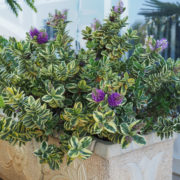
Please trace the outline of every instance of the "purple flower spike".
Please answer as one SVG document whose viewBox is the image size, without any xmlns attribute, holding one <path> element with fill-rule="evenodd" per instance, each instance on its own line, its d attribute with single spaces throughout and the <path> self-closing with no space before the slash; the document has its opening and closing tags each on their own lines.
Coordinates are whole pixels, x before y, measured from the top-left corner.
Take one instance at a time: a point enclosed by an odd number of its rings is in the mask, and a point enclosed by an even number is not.
<svg viewBox="0 0 180 180">
<path fill-rule="evenodd" d="M 162 51 L 168 47 L 168 42 L 166 38 L 164 38 L 160 40 L 157 40 L 156 44 L 155 49 L 159 49 L 160 47 L 160 51 Z"/>
<path fill-rule="evenodd" d="M 92 95 L 92 99 L 97 102 L 103 101 L 105 97 L 105 93 L 100 89 L 95 89 L 94 91 L 93 89 Z"/>
<path fill-rule="evenodd" d="M 115 92 L 116 93 L 112 93 L 108 98 L 108 102 L 111 107 L 115 107 L 119 105 L 123 102 L 123 98 L 120 94 Z"/>
<path fill-rule="evenodd" d="M 52 26 L 56 26 L 60 23 L 59 22 L 63 21 L 66 22 L 67 20 L 68 10 L 66 9 L 61 12 L 59 11 L 56 11 L 54 15 L 51 15 L 48 21 L 48 25 Z"/>
<path fill-rule="evenodd" d="M 67 19 L 66 18 L 66 17 L 63 13 L 61 16 L 62 21 L 63 20 Z"/>
<path fill-rule="evenodd" d="M 124 8 L 124 4 L 121 0 L 118 4 L 119 5 L 114 6 L 113 11 L 117 13 L 123 13 Z"/>
<path fill-rule="evenodd" d="M 100 21 L 96 19 L 95 18 L 93 24 L 91 24 L 91 26 L 94 31 L 100 29 L 101 25 Z"/>
<path fill-rule="evenodd" d="M 146 37 L 145 41 L 145 45 L 144 47 L 149 49 L 149 50 L 153 52 L 153 51 L 160 52 L 167 48 L 168 46 L 168 42 L 166 38 L 162 38 L 161 40 L 157 40 L 155 44 L 155 41 L 153 41 L 153 37 L 151 35 L 150 37 Z"/>
<path fill-rule="evenodd" d="M 38 36 L 40 32 L 39 31 L 37 28 L 32 28 L 34 29 L 31 29 L 29 33 L 32 39 L 33 38 L 35 37 L 33 36 Z"/>
<path fill-rule="evenodd" d="M 48 42 L 48 34 L 45 32 L 40 32 L 37 38 L 37 42 L 40 44 L 44 44 L 44 43 Z"/>
<path fill-rule="evenodd" d="M 68 11 L 68 9 L 64 9 L 63 12 L 63 14 L 67 15 Z"/>
</svg>

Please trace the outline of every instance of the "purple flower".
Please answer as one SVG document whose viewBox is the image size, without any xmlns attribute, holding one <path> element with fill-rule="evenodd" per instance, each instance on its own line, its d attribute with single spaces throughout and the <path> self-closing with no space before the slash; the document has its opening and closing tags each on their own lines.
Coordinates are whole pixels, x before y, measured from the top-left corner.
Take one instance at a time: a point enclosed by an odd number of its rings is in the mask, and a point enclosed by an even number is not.
<svg viewBox="0 0 180 180">
<path fill-rule="evenodd" d="M 168 47 L 168 43 L 167 39 L 163 38 L 160 40 L 155 41 L 157 42 L 154 41 L 152 36 L 148 37 L 146 37 L 145 42 L 145 48 L 151 49 L 149 50 L 151 51 L 155 51 L 159 52 L 162 51 Z"/>
<path fill-rule="evenodd" d="M 64 9 L 63 12 L 63 14 L 67 16 L 68 10 L 69 9 Z"/>
<path fill-rule="evenodd" d="M 119 105 L 123 102 L 123 98 L 119 93 L 115 92 L 116 93 L 112 93 L 108 98 L 108 102 L 111 107 L 114 107 Z"/>
<path fill-rule="evenodd" d="M 160 47 L 160 51 L 162 51 L 168 47 L 168 42 L 166 38 L 164 38 L 160 40 L 157 40 L 156 44 L 155 49 L 159 49 Z"/>
<path fill-rule="evenodd" d="M 54 17 L 53 21 L 65 20 L 64 21 L 68 18 L 67 17 L 65 14 L 61 14 L 57 15 L 57 13 Z"/>
<path fill-rule="evenodd" d="M 40 32 L 39 31 L 37 28 L 32 28 L 34 29 L 31 29 L 29 33 L 32 39 L 33 38 L 35 37 L 33 36 L 38 36 Z"/>
<path fill-rule="evenodd" d="M 68 10 L 66 9 L 62 11 L 63 12 L 57 11 L 55 13 L 55 15 L 50 15 L 50 17 L 47 23 L 47 24 L 52 26 L 56 26 L 60 23 L 59 22 L 63 21 L 66 22 L 67 20 Z"/>
<path fill-rule="evenodd" d="M 48 34 L 45 32 L 41 32 L 38 34 L 37 41 L 39 44 L 43 44 L 47 42 L 48 42 Z"/>
<path fill-rule="evenodd" d="M 94 31 L 100 29 L 101 25 L 100 21 L 95 18 L 93 24 L 91 24 L 91 26 Z"/>
<path fill-rule="evenodd" d="M 118 3 L 119 4 L 113 7 L 113 11 L 117 13 L 123 13 L 124 9 L 124 3 L 121 1 Z"/>
<path fill-rule="evenodd" d="M 105 93 L 100 89 L 94 89 L 92 93 L 92 99 L 97 102 L 103 101 L 105 97 Z"/>
<path fill-rule="evenodd" d="M 60 19 L 65 20 L 66 20 L 66 17 L 63 13 L 60 18 Z"/>
</svg>

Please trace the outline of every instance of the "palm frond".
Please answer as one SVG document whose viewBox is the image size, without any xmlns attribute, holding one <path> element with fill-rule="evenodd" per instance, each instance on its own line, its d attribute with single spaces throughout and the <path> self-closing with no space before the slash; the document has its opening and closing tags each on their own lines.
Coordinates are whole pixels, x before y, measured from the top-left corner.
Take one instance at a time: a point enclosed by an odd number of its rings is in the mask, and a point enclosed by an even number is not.
<svg viewBox="0 0 180 180">
<path fill-rule="evenodd" d="M 18 0 L 6 0 L 6 2 L 9 6 L 15 15 L 18 16 L 18 12 L 21 11 L 22 11 L 22 9 L 18 2 L 16 1 Z M 30 8 L 32 8 L 36 13 L 37 11 L 37 10 L 35 6 L 34 5 L 34 0 L 24 0 Z"/>
<path fill-rule="evenodd" d="M 37 10 L 35 6 L 34 5 L 35 1 L 33 0 L 25 0 L 25 1 L 28 5 L 30 7 L 36 12 L 37 12 Z"/>
<path fill-rule="evenodd" d="M 147 8 L 142 8 L 140 13 L 138 14 L 143 15 L 147 17 L 162 16 L 169 16 L 176 15 L 180 15 L 180 3 L 178 2 L 175 3 L 163 2 L 159 0 L 146 0 L 144 4 L 144 6 L 149 7 Z"/>
</svg>

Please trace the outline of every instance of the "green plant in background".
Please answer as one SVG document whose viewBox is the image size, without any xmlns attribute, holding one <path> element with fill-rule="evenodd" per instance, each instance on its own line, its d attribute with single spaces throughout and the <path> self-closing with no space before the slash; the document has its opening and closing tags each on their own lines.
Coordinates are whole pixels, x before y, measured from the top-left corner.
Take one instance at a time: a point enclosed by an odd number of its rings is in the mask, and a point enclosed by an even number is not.
<svg viewBox="0 0 180 180">
<path fill-rule="evenodd" d="M 48 41 L 48 36 L 45 31 L 32 28 L 25 41 L 18 41 L 14 38 L 10 38 L 3 46 L 0 46 L 0 106 L 3 110 L 0 122 L 0 138 L 13 144 L 18 143 L 22 145 L 29 141 L 35 140 L 42 143 L 40 147 L 34 154 L 39 157 L 41 163 L 48 163 L 52 169 L 58 169 L 63 161 L 63 158 L 66 154 L 68 165 L 76 158 L 87 159 L 92 153 L 88 148 L 94 138 L 99 138 L 103 140 L 121 144 L 124 149 L 133 141 L 143 145 L 146 143 L 143 135 L 148 133 L 155 132 L 162 138 L 171 136 L 175 132 L 180 132 L 180 119 L 177 110 L 177 106 L 180 105 L 180 60 L 164 59 L 160 54 L 168 45 L 167 39 L 155 40 L 151 37 L 146 38 L 144 45 L 137 44 L 133 53 L 128 59 L 125 55 L 132 47 L 130 41 L 138 38 L 135 31 L 129 29 L 126 33 L 122 34 L 121 29 L 126 26 L 127 17 L 122 19 L 121 16 L 125 9 L 121 1 L 117 6 L 112 7 L 109 17 L 102 23 L 96 20 L 91 26 L 86 28 L 83 32 L 83 37 L 86 41 L 87 49 L 82 49 L 76 54 L 72 47 L 72 39 L 67 32 L 66 27 L 69 22 L 67 19 L 67 10 L 60 12 L 56 11 L 55 15 L 51 15 L 47 24 L 56 29 L 56 39 Z M 59 139 L 59 145 L 52 144 L 48 144 L 49 137 L 55 137 Z"/>
<path fill-rule="evenodd" d="M 158 39 L 164 37 L 168 39 L 168 40 L 171 44 L 162 54 L 165 58 L 169 57 L 178 58 L 180 55 L 179 50 L 180 44 L 178 40 L 179 40 L 179 34 L 180 30 L 179 23 L 180 9 L 180 5 L 178 1 L 174 2 L 168 1 L 170 2 L 165 2 L 162 0 L 145 0 L 144 6 L 145 7 L 140 10 L 139 15 L 143 15 L 145 17 L 146 21 L 142 26 L 142 24 L 137 26 L 137 24 L 135 27 L 138 32 L 142 32 L 142 37 L 145 32 L 149 35 L 153 35 L 155 39 Z M 145 27 L 146 31 L 143 31 Z M 140 42 L 143 42 L 142 38 Z"/>
</svg>

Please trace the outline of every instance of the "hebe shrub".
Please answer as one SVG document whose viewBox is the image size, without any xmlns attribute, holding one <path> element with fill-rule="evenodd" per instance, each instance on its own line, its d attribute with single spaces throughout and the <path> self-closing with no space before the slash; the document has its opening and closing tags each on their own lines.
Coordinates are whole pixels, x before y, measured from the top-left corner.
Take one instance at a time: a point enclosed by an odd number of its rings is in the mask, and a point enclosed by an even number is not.
<svg viewBox="0 0 180 180">
<path fill-rule="evenodd" d="M 0 101 L 0 105 L 3 109 L 3 113 L 0 117 L 0 138 L 13 144 L 25 145 L 25 143 L 34 139 L 41 142 L 41 146 L 34 154 L 40 158 L 40 163 L 48 163 L 52 169 L 58 169 L 62 161 L 65 154 L 67 154 L 67 160 L 68 164 L 76 158 L 86 159 L 93 153 L 88 150 L 88 147 L 91 143 L 93 138 L 99 138 L 103 140 L 121 144 L 122 148 L 126 147 L 133 141 L 141 144 L 145 144 L 145 140 L 143 136 L 148 133 L 155 132 L 162 138 L 172 136 L 174 132 L 180 132 L 180 117 L 176 107 L 180 104 L 180 60 L 164 59 L 160 54 L 168 45 L 167 39 L 155 40 L 151 37 L 147 37 L 145 45 L 139 44 L 134 47 L 130 44 L 130 41 L 137 38 L 136 32 L 131 29 L 122 34 L 122 28 L 126 26 L 127 21 L 127 17 L 123 18 L 120 16 L 125 10 L 121 1 L 117 6 L 112 7 L 109 17 L 102 23 L 95 19 L 94 23 L 89 27 L 82 31 L 83 39 L 86 40 L 86 49 L 81 48 L 77 54 L 72 47 L 72 43 L 73 39 L 68 35 L 66 28 L 69 22 L 67 19 L 67 10 L 62 12 L 56 11 L 54 15 L 50 15 L 48 25 L 53 27 L 56 31 L 55 40 L 48 40 L 48 36 L 45 31 L 32 28 L 24 41 L 18 41 L 14 38 L 11 38 L 2 45 L 0 43 L 0 88 L 1 92 Z M 48 145 L 48 138 L 51 136 L 59 139 L 59 146 L 53 145 Z M 131 48 L 135 48 L 132 56 L 127 58 L 126 54 Z"/>
</svg>

